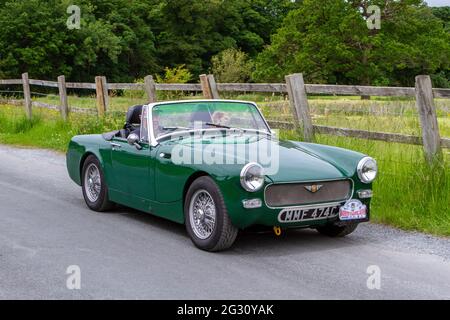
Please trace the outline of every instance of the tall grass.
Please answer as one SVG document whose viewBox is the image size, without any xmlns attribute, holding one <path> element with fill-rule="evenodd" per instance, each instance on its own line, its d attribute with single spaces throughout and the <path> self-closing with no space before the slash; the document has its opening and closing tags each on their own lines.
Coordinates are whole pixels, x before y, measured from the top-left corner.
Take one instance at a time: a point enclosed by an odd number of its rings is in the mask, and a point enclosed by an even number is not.
<svg viewBox="0 0 450 320">
<path fill-rule="evenodd" d="M 34 146 L 62 151 L 66 150 L 68 143 L 73 136 L 78 135 L 100 133 L 115 130 L 123 126 L 124 120 L 124 116 L 114 114 L 101 118 L 92 115 L 74 114 L 72 113 L 68 122 L 62 121 L 58 112 L 47 110 L 34 110 L 32 119 L 28 120 L 22 110 L 16 107 L 0 106 L 0 143 L 20 145 L 21 146 Z"/>
<path fill-rule="evenodd" d="M 0 133 L 21 134 L 26 133 L 41 122 L 41 116 L 35 116 L 31 121 L 22 113 L 18 113 L 20 114 L 15 113 L 8 115 L 4 113 L 0 113 Z"/>
</svg>

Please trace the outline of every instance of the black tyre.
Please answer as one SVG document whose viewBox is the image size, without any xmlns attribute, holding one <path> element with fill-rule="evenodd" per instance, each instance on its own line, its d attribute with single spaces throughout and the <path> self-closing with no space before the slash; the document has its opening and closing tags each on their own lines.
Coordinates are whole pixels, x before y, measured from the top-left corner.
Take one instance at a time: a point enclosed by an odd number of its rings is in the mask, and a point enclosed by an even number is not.
<svg viewBox="0 0 450 320">
<path fill-rule="evenodd" d="M 94 211 L 101 212 L 111 209 L 114 205 L 108 198 L 108 189 L 105 181 L 104 176 L 100 163 L 96 157 L 90 154 L 86 159 L 83 165 L 81 178 L 83 195 L 86 203 L 89 208 Z"/>
<path fill-rule="evenodd" d="M 194 181 L 186 194 L 184 207 L 186 228 L 189 235 L 194 244 L 199 248 L 203 250 L 212 252 L 224 250 L 229 248 L 233 245 L 238 233 L 238 229 L 232 224 L 227 211 L 221 191 L 213 180 L 209 177 L 203 176 Z"/>
<path fill-rule="evenodd" d="M 350 224 L 342 226 L 339 226 L 330 224 L 330 225 L 321 226 L 316 228 L 318 232 L 324 235 L 331 237 L 344 237 L 350 234 L 355 231 L 358 225 L 359 224 Z"/>
</svg>

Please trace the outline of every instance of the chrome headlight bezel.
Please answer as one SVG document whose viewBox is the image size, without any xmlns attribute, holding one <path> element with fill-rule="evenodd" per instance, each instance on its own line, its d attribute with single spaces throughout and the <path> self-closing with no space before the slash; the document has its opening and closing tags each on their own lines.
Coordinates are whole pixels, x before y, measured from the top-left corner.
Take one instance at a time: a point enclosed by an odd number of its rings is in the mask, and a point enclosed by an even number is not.
<svg viewBox="0 0 450 320">
<path fill-rule="evenodd" d="M 357 168 L 357 173 L 359 178 L 362 183 L 368 184 L 372 183 L 376 178 L 378 174 L 378 166 L 376 160 L 370 157 L 365 157 L 359 161 Z M 371 165 L 375 171 L 375 175 L 371 178 L 366 176 L 364 170 L 369 165 Z"/>
<path fill-rule="evenodd" d="M 240 181 L 241 185 L 246 191 L 251 192 L 256 192 L 262 189 L 264 185 L 265 180 L 264 169 L 260 164 L 253 162 L 251 162 L 244 166 L 240 174 Z M 248 175 L 250 170 L 255 169 L 255 168 L 260 170 L 260 174 L 258 175 L 261 179 L 259 185 L 255 186 L 250 184 L 248 181 Z"/>
</svg>

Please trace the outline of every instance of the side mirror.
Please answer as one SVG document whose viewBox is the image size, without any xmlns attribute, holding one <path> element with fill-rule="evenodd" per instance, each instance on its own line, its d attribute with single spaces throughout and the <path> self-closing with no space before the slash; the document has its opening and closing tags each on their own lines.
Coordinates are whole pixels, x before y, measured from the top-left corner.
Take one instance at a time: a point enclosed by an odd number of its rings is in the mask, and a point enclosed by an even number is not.
<svg viewBox="0 0 450 320">
<path fill-rule="evenodd" d="M 140 139 L 138 135 L 134 133 L 132 133 L 128 136 L 127 140 L 128 144 L 134 146 L 139 150 L 143 149 L 142 148 L 142 147 L 139 143 L 139 141 Z"/>
</svg>

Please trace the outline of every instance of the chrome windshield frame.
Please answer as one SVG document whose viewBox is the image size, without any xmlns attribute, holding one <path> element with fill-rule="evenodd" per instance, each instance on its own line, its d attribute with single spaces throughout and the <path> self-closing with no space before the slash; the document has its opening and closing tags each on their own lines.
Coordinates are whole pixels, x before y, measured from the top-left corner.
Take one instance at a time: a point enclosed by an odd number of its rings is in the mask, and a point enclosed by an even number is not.
<svg viewBox="0 0 450 320">
<path fill-rule="evenodd" d="M 152 103 L 147 105 L 149 111 L 147 119 L 149 131 L 149 140 L 150 146 L 155 147 L 159 144 L 159 140 L 160 140 L 175 133 L 178 134 L 188 133 L 200 131 L 217 131 L 219 128 L 203 129 L 197 129 L 187 130 L 175 132 L 161 136 L 157 138 L 154 134 L 153 119 L 153 108 L 157 106 L 173 104 L 192 103 L 202 103 L 221 102 L 238 103 L 250 105 L 254 106 L 261 117 L 266 127 L 268 135 L 273 136 L 273 132 L 270 127 L 256 103 L 248 101 L 218 99 L 217 99 L 215 100 L 191 100 L 169 101 Z M 256 132 L 256 129 L 242 129 L 248 131 L 255 130 Z M 236 129 L 235 127 L 230 130 Z"/>
</svg>

